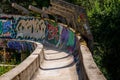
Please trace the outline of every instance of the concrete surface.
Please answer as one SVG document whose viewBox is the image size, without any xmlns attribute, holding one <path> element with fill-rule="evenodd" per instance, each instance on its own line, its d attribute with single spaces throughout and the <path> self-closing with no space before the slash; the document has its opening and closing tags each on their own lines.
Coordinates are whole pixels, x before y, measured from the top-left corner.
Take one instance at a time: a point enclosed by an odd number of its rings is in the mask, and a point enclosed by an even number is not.
<svg viewBox="0 0 120 80">
<path fill-rule="evenodd" d="M 78 80 L 78 75 L 76 69 L 76 65 L 75 65 L 73 56 L 67 53 L 56 49 L 52 49 L 52 50 L 48 48 L 45 48 L 44 51 L 44 57 L 45 55 L 44 60 L 45 58 L 44 62 L 40 65 L 40 67 L 34 75 L 32 79 L 30 80 Z"/>
</svg>

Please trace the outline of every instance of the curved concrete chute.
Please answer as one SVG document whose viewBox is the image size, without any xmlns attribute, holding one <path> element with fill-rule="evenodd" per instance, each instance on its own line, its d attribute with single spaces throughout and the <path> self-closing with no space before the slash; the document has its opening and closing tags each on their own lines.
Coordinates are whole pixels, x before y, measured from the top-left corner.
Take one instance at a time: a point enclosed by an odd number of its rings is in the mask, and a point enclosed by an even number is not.
<svg viewBox="0 0 120 80">
<path fill-rule="evenodd" d="M 22 44 L 24 41 L 27 45 L 27 47 L 31 54 L 22 62 L 17 66 L 10 71 L 0 76 L 0 80 L 106 80 L 106 79 L 100 71 L 96 65 L 94 61 L 91 53 L 89 49 L 93 47 L 91 47 L 93 40 L 92 35 L 89 28 L 86 14 L 84 9 L 81 7 L 68 3 L 62 0 L 51 0 L 51 3 L 53 8 L 49 8 L 44 10 L 39 9 L 33 6 L 28 7 L 34 11 L 42 14 L 45 13 L 55 15 L 59 15 L 67 19 L 68 21 L 69 25 L 67 25 L 63 23 L 59 23 L 55 20 L 53 20 L 46 18 L 42 18 L 26 16 L 4 15 L 0 15 L 0 38 L 8 39 L 9 41 L 14 40 L 10 43 L 5 43 L 7 44 L 6 46 L 10 48 L 11 47 L 17 49 L 18 49 L 18 51 L 24 50 L 26 49 L 26 45 Z M 22 7 L 18 6 L 19 8 L 23 9 Z M 0 39 L 0 45 L 2 45 L 1 41 Z M 80 32 L 81 33 L 76 33 L 76 32 Z M 85 43 L 89 43 L 88 45 Z M 58 8 L 59 10 L 56 9 Z M 87 47 L 90 46 L 89 48 Z"/>
</svg>

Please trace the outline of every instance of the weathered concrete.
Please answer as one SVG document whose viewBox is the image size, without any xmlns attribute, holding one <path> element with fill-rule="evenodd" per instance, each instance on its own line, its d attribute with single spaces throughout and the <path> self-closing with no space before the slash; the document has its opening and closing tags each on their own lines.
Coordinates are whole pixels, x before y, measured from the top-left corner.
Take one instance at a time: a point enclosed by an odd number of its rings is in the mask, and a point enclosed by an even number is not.
<svg viewBox="0 0 120 80">
<path fill-rule="evenodd" d="M 12 7 L 13 7 L 23 14 L 24 15 L 29 15 L 30 12 L 28 10 L 21 6 L 16 3 L 12 3 Z"/>
<path fill-rule="evenodd" d="M 80 48 L 83 60 L 84 73 L 85 73 L 88 79 L 89 80 L 106 80 L 106 79 L 97 66 L 94 61 L 92 55 L 90 51 L 86 45 L 82 45 L 81 43 Z"/>
<path fill-rule="evenodd" d="M 39 43 L 32 41 L 28 41 L 34 43 L 36 48 L 27 59 L 23 61 L 20 65 L 16 66 L 15 68 L 1 76 L 0 75 L 0 80 L 63 80 L 61 79 L 66 80 L 106 80 L 105 78 L 96 65 L 92 57 L 91 53 L 86 45 L 81 43 L 80 46 L 80 52 L 78 53 L 76 57 L 72 57 L 74 56 L 58 49 L 54 48 L 44 48 L 43 50 L 43 46 Z M 79 56 L 79 58 L 77 62 L 74 62 L 74 59 L 78 57 L 77 56 Z M 79 75 L 78 73 L 78 69 L 80 70 Z M 79 62 L 80 60 L 80 64 L 76 64 Z"/>
<path fill-rule="evenodd" d="M 78 43 L 80 42 L 74 41 L 77 43 L 76 47 L 77 47 L 75 51 L 71 53 L 73 54 L 72 55 L 62 51 L 55 48 L 47 48 L 43 49 L 43 46 L 39 43 L 31 41 L 29 42 L 35 43 L 35 47 L 36 47 L 35 51 L 25 60 L 19 65 L 15 68 L 0 77 L 0 80 L 31 80 L 32 77 L 32 80 L 76 80 L 106 80 L 105 78 L 97 67 L 87 46 Z M 67 28 L 70 27 L 72 28 L 68 29 L 74 32 L 80 32 L 80 35 L 83 35 L 87 40 L 88 46 L 92 46 L 93 38 L 91 33 L 89 27 L 86 14 L 84 9 L 80 7 L 66 2 L 62 0 L 51 0 L 51 3 L 52 7 L 48 13 L 56 14 L 62 16 L 66 18 L 70 24 L 69 25 L 65 25 L 63 24 L 62 28 L 67 26 Z M 15 24 L 13 25 L 17 25 L 15 31 L 17 30 L 17 34 L 18 34 L 16 38 L 20 37 L 20 34 L 25 39 L 29 37 L 33 40 L 41 39 L 48 37 L 48 35 L 45 37 L 45 31 L 48 30 L 45 25 L 44 20 L 39 20 L 39 18 L 33 18 L 31 21 L 30 16 L 28 19 L 26 16 L 26 19 L 21 19 L 17 23 L 19 24 Z M 36 12 L 42 13 L 42 10 L 40 10 L 40 12 L 37 8 Z M 52 36 L 57 36 L 61 37 L 61 35 L 59 35 L 55 34 L 55 35 L 49 35 Z M 54 29 L 51 31 L 48 32 L 55 32 L 54 27 L 51 27 Z M 18 16 L 14 16 L 14 18 L 15 18 L 19 19 Z M 3 16 L 10 16 L 8 15 L 1 16 L 5 17 Z M 65 47 L 68 47 L 64 49 L 66 49 L 69 47 L 67 46 Z M 46 11 L 45 9 L 46 13 L 49 9 Z M 22 18 L 22 16 L 19 16 L 20 17 Z M 55 29 L 58 30 L 59 32 L 59 29 Z M 81 21 L 79 19 L 80 17 Z M 55 44 L 53 44 L 54 46 L 55 46 Z M 58 45 L 56 45 L 56 46 L 58 47 Z M 88 48 L 93 48 L 91 47 L 90 47 Z M 70 18 L 70 22 L 69 20 Z M 72 25 L 73 23 L 73 27 Z M 39 29 L 40 27 L 40 31 Z"/>
<path fill-rule="evenodd" d="M 6 73 L 1 76 L 0 75 L 0 80 L 30 80 L 33 75 L 39 67 L 40 63 L 40 55 L 38 55 L 39 52 L 39 54 L 43 53 L 42 48 L 43 48 L 42 44 L 32 41 L 27 41 L 29 42 L 33 42 L 36 46 L 36 48 L 34 52 L 26 59 L 20 64 L 10 71 Z"/>
<path fill-rule="evenodd" d="M 59 50 L 55 49 L 49 50 L 50 49 L 45 49 L 44 52 L 46 53 L 44 53 L 46 60 L 43 61 L 45 62 L 41 64 L 40 67 L 37 72 L 36 72 L 31 80 L 79 80 L 78 77 L 78 75 L 76 69 L 76 65 L 75 65 L 73 56 L 68 54 L 68 53 L 62 51 L 62 52 Z"/>
</svg>

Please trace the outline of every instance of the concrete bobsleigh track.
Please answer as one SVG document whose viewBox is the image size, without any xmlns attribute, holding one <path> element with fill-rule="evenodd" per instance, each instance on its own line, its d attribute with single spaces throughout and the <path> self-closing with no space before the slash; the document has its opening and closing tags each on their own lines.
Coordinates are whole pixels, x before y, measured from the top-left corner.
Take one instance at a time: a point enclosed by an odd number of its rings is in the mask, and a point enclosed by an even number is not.
<svg viewBox="0 0 120 80">
<path fill-rule="evenodd" d="M 10 15 L 1 14 L 0 17 L 0 37 L 8 40 L 7 47 L 11 48 L 21 47 L 22 45 L 22 48 L 16 48 L 22 50 L 23 50 L 24 46 L 23 42 L 26 42 L 28 47 L 31 52 L 30 56 L 29 56 L 22 62 L 17 66 L 8 72 L 0 76 L 0 80 L 106 80 L 106 79 L 96 65 L 92 57 L 91 50 L 92 52 L 92 44 L 93 40 L 92 35 L 90 31 L 87 19 L 86 13 L 84 9 L 78 6 L 65 2 L 61 0 L 51 0 L 52 7 L 51 8 L 39 11 L 39 13 L 42 13 L 42 18 L 26 16 Z M 53 14 L 58 15 L 60 15 L 56 16 L 58 21 L 50 19 L 48 15 L 46 16 L 48 17 L 44 18 L 46 14 L 48 14 L 53 15 Z M 32 6 L 30 6 L 31 11 L 33 8 L 37 13 L 38 9 Z M 64 17 L 67 21 L 66 22 L 60 17 L 59 16 Z M 58 19 L 62 20 L 61 21 L 60 23 Z M 22 8 L 18 6 L 17 6 L 17 8 Z M 16 5 L 15 3 L 13 6 Z M 1 44 L 1 39 L 0 42 Z"/>
</svg>

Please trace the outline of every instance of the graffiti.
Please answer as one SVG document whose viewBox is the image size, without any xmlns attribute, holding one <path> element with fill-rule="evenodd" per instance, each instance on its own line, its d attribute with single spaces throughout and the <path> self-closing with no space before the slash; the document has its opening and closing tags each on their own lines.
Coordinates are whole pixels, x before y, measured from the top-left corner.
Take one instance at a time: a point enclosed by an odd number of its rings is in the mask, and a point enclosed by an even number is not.
<svg viewBox="0 0 120 80">
<path fill-rule="evenodd" d="M 26 19 L 22 19 L 18 22 L 16 30 L 18 31 L 17 37 L 26 37 L 30 36 L 28 37 L 33 37 L 37 39 L 41 38 L 39 39 L 41 39 L 45 38 L 45 34 L 46 26 L 44 23 L 44 20 L 32 19 L 33 20 L 28 19 L 24 20 Z"/>
<path fill-rule="evenodd" d="M 37 18 L 22 17 L 18 17 L 16 18 L 12 18 L 8 20 L 6 19 L 0 19 L 0 36 L 10 36 L 11 38 L 24 39 L 44 41 L 48 42 L 55 45 L 55 46 L 61 48 L 59 49 L 64 49 L 69 52 L 71 53 L 74 52 L 76 41 L 76 39 L 74 33 L 69 29 L 60 24 L 57 24 L 56 22 L 49 20 L 45 20 Z M 9 47 L 13 48 L 13 44 L 15 48 L 16 47 L 17 50 L 21 50 L 21 49 L 25 50 L 26 48 L 22 46 L 24 46 L 29 47 L 26 45 L 24 45 L 28 43 L 21 43 L 23 44 L 16 42 L 11 42 L 7 45 L 9 45 Z M 80 18 L 82 18 L 81 15 Z M 28 48 L 31 49 L 33 48 Z"/>
<path fill-rule="evenodd" d="M 72 53 L 74 49 L 75 41 L 76 41 L 75 38 L 76 40 L 74 33 L 70 30 L 64 27 L 63 26 L 62 30 L 59 31 L 62 31 L 60 35 L 60 42 L 59 40 L 60 47 L 66 49 L 70 52 Z M 58 44 L 57 43 L 57 45 L 58 45 Z M 65 48 L 65 47 L 66 47 L 67 48 Z"/>
<path fill-rule="evenodd" d="M 15 41 L 11 41 L 7 43 L 8 48 L 15 49 L 19 51 L 20 53 L 21 49 L 21 44 L 19 42 Z"/>
<path fill-rule="evenodd" d="M 15 20 L 0 20 L 0 36 L 3 37 L 7 37 L 14 38 L 16 36 L 14 36 L 16 32 L 15 33 L 14 22 L 13 21 Z"/>
<path fill-rule="evenodd" d="M 61 44 L 66 44 L 68 40 L 69 36 L 69 33 L 67 28 L 63 28 L 61 36 Z"/>
<path fill-rule="evenodd" d="M 9 32 L 9 31 L 12 27 L 12 24 L 10 20 L 3 22 L 3 34 Z"/>
<path fill-rule="evenodd" d="M 81 58 L 79 54 L 79 42 L 73 31 L 66 27 L 65 27 L 62 25 L 50 20 L 46 20 L 35 18 L 23 17 L 19 17 L 17 18 L 13 18 L 9 20 L 5 19 L 0 19 L 0 37 L 4 36 L 19 39 L 27 39 L 31 40 L 40 41 L 44 43 L 44 41 L 48 43 L 52 44 L 57 47 L 73 55 L 74 59 L 75 64 L 76 62 L 76 68 L 79 75 L 80 71 L 80 68 L 79 70 L 80 62 Z M 18 62 L 23 61 L 26 57 L 30 55 L 35 48 L 35 45 L 32 43 L 27 42 L 23 42 L 12 40 L 8 40 L 7 42 L 3 43 L 3 40 L 0 40 L 0 46 L 2 47 L 6 46 L 7 47 L 6 58 L 7 56 L 6 61 L 9 61 L 16 60 L 12 62 Z M 84 21 L 84 15 L 80 15 L 79 17 L 79 21 L 86 30 L 88 30 L 88 28 L 87 24 L 83 23 Z M 0 54 L 0 60 L 2 63 L 3 59 L 3 54 Z M 2 51 L 1 53 L 3 53 Z"/>
<path fill-rule="evenodd" d="M 6 37 L 11 36 L 10 31 L 12 28 L 12 24 L 10 20 L 3 20 L 1 21 L 0 22 L 0 34 L 2 34 L 2 36 L 8 36 Z"/>
<path fill-rule="evenodd" d="M 88 22 L 86 17 L 87 17 L 85 13 L 80 13 L 80 15 L 78 15 L 77 21 L 80 27 L 79 27 L 82 35 L 83 34 L 88 40 L 89 38 L 89 42 L 90 40 L 93 41 L 93 39 L 92 34 L 89 27 Z M 88 41 L 87 40 L 87 42 L 88 42 Z M 90 44 L 89 45 L 90 47 Z"/>
<path fill-rule="evenodd" d="M 59 31 L 59 35 L 63 34 L 62 33 L 63 27 L 60 25 L 58 25 Z M 59 39 L 57 45 L 56 43 L 56 47 L 60 46 L 61 40 L 61 36 L 59 36 Z"/>
<path fill-rule="evenodd" d="M 33 43 L 25 42 L 13 41 L 8 41 L 7 43 L 7 47 L 11 49 L 15 49 L 16 50 L 20 53 L 22 52 L 20 51 L 28 51 L 26 50 L 30 51 L 28 52 L 33 51 L 34 47 Z"/>
<path fill-rule="evenodd" d="M 50 43 L 54 44 L 55 45 L 58 43 L 59 39 L 59 29 L 57 23 L 52 21 L 45 21 L 46 27 L 47 25 L 46 34 L 46 40 Z"/>
<path fill-rule="evenodd" d="M 12 62 L 10 61 L 17 63 L 22 61 L 27 57 L 29 56 L 32 51 L 33 53 L 33 51 L 35 48 L 34 43 L 17 41 L 11 39 L 7 40 L 9 39 L 0 39 L 0 46 L 1 44 L 0 49 L 0 63 L 3 62 Z"/>
<path fill-rule="evenodd" d="M 70 29 L 69 31 L 69 35 L 68 39 L 67 46 L 73 46 L 74 44 L 74 38 L 75 38 L 74 34 Z"/>
<path fill-rule="evenodd" d="M 48 25 L 48 40 L 54 39 L 58 40 L 58 33 L 57 35 L 58 31 L 58 28 L 53 26 L 49 24 Z"/>
</svg>

